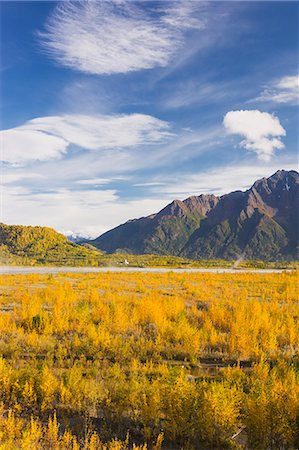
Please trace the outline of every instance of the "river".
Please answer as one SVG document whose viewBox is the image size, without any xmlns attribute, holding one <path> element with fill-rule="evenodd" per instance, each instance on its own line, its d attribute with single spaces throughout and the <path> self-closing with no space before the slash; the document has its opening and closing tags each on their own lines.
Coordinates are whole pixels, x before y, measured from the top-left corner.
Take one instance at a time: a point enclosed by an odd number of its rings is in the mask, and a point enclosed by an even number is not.
<svg viewBox="0 0 299 450">
<path fill-rule="evenodd" d="M 176 273 L 228 273 L 232 274 L 241 273 L 258 273 L 263 274 L 289 272 L 292 269 L 254 269 L 246 268 L 242 269 L 226 268 L 152 268 L 126 267 L 69 267 L 65 266 L 59 267 L 35 266 L 0 266 L 0 274 L 47 274 L 70 273 L 106 273 L 110 272 L 121 273 L 167 273 L 171 272 Z"/>
</svg>

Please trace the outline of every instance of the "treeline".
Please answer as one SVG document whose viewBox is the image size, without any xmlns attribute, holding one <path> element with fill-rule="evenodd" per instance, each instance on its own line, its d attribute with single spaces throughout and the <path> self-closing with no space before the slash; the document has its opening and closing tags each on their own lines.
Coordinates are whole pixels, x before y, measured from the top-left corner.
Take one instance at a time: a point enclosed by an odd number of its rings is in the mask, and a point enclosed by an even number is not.
<svg viewBox="0 0 299 450">
<path fill-rule="evenodd" d="M 37 227 L 0 224 L 0 262 L 5 263 L 26 264 L 31 265 L 38 264 L 57 263 L 63 265 L 80 264 L 85 265 L 97 260 L 100 255 L 99 251 L 72 243 L 63 235 L 48 227 Z"/>
<path fill-rule="evenodd" d="M 26 448 L 49 449 L 107 449 L 144 448 L 222 449 L 226 448 L 289 449 L 298 447 L 299 402 L 298 359 L 299 338 L 298 331 L 299 304 L 296 272 L 275 275 L 243 274 L 113 274 L 83 275 L 65 274 L 55 275 L 2 276 L 0 284 L 0 333 L 0 392 L 2 407 L 0 426 L 0 441 L 3 449 Z"/>
</svg>

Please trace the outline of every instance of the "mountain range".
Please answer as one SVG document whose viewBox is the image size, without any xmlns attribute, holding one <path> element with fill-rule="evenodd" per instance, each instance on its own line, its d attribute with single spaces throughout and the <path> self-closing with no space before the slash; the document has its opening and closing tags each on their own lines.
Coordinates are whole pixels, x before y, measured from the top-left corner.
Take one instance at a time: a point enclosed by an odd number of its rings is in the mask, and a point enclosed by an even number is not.
<svg viewBox="0 0 299 450">
<path fill-rule="evenodd" d="M 185 264 L 187 260 L 203 260 L 214 259 L 238 260 L 293 261 L 298 259 L 299 211 L 298 205 L 299 193 L 299 174 L 295 171 L 280 170 L 270 177 L 257 180 L 248 191 L 236 191 L 223 196 L 207 195 L 192 196 L 183 201 L 175 200 L 157 213 L 149 216 L 131 220 L 105 233 L 94 240 L 86 240 L 79 245 L 70 241 L 63 235 L 50 228 L 0 224 L 0 264 L 26 264 L 95 265 L 123 264 L 125 253 L 136 254 L 130 257 L 130 264 Z"/>
<path fill-rule="evenodd" d="M 237 191 L 221 196 L 206 194 L 190 197 L 183 201 L 175 200 L 157 213 L 149 216 L 131 220 L 103 234 L 94 240 L 88 241 L 93 246 L 108 253 L 158 254 L 180 256 L 192 259 L 258 259 L 271 261 L 280 260 L 298 260 L 299 207 L 298 203 L 299 195 L 299 173 L 293 170 L 289 171 L 280 170 L 268 178 L 263 178 L 257 181 L 246 191 Z"/>
</svg>

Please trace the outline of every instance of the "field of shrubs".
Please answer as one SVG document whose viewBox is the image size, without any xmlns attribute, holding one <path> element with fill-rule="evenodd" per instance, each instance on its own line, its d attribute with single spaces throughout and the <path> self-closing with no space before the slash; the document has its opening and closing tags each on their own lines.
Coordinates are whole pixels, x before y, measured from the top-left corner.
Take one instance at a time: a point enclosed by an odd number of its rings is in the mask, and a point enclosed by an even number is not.
<svg viewBox="0 0 299 450">
<path fill-rule="evenodd" d="M 2 275 L 0 283 L 0 449 L 109 450 L 132 449 L 293 449 L 299 447 L 299 326 L 298 274 L 294 272 L 277 274 L 237 273 L 232 274 L 186 273 L 123 273 L 34 275 Z"/>
</svg>

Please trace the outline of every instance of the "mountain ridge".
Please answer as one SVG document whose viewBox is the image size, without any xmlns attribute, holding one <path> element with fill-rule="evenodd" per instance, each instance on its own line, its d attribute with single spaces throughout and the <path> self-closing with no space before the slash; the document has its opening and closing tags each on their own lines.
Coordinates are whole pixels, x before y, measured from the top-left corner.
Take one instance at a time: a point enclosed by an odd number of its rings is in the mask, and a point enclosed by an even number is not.
<svg viewBox="0 0 299 450">
<path fill-rule="evenodd" d="M 182 256 L 194 259 L 210 259 L 214 258 L 231 259 L 242 257 L 249 259 L 276 260 L 287 259 L 285 260 L 298 259 L 298 242 L 299 210 L 298 206 L 299 190 L 299 175 L 297 171 L 291 171 L 279 170 L 268 178 L 264 177 L 254 182 L 252 186 L 245 191 L 236 191 L 220 196 L 212 194 L 204 194 L 189 197 L 184 200 L 175 200 L 161 209 L 158 213 L 128 221 L 88 242 L 107 253 L 122 252 L 139 254 L 148 253 Z"/>
</svg>

